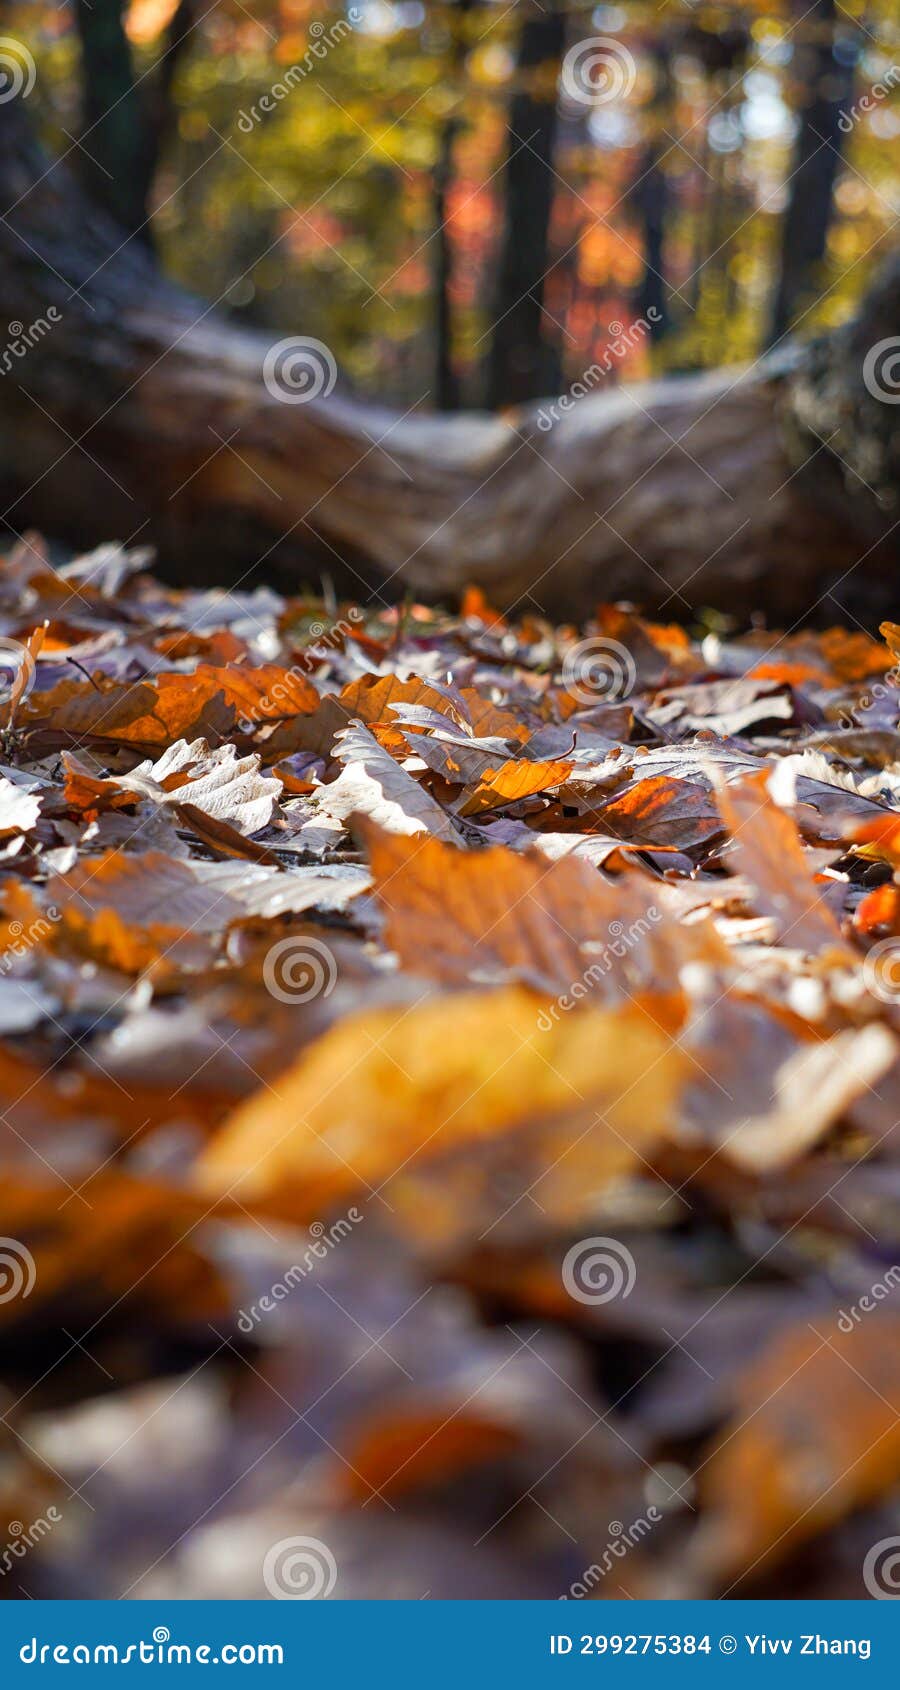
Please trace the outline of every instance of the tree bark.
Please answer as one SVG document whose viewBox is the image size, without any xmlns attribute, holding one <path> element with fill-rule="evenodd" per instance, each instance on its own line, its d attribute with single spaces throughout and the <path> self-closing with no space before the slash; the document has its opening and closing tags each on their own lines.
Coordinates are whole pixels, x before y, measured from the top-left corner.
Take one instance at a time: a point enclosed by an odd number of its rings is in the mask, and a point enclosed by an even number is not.
<svg viewBox="0 0 900 1690">
<path fill-rule="evenodd" d="M 852 105 L 853 65 L 835 59 L 837 11 L 834 0 L 818 0 L 810 10 L 798 0 L 799 25 L 802 33 L 804 20 L 815 33 L 814 40 L 801 40 L 796 49 L 798 94 L 798 127 L 789 176 L 788 205 L 782 222 L 779 276 L 772 305 L 769 345 L 778 340 L 795 322 L 815 288 L 816 273 L 824 258 L 834 209 L 834 190 L 843 139 L 839 119 L 843 107 Z"/>
<path fill-rule="evenodd" d="M 454 247 L 448 221 L 449 201 L 454 179 L 454 160 L 456 141 L 462 126 L 458 112 L 454 110 L 443 120 L 433 172 L 435 229 L 434 284 L 435 312 L 435 398 L 438 409 L 445 412 L 457 411 L 460 406 L 460 384 L 455 366 L 452 297 Z M 456 91 L 460 87 L 468 50 L 466 30 L 475 0 L 455 0 L 448 14 L 448 28 L 450 33 L 449 80 Z"/>
<path fill-rule="evenodd" d="M 149 196 L 155 161 L 153 146 L 143 92 L 135 83 L 130 46 L 126 32 L 123 0 L 76 0 L 75 17 L 81 47 L 83 102 L 79 168 L 89 195 L 127 231 L 149 243 Z"/>
<path fill-rule="evenodd" d="M 10 534 L 36 524 L 53 538 L 82 546 L 113 538 L 157 545 L 163 568 L 180 581 L 236 582 L 262 576 L 301 586 L 328 572 L 341 590 L 393 599 L 407 590 L 431 600 L 452 598 L 467 581 L 478 581 L 496 603 L 577 617 L 603 599 L 627 596 L 675 617 L 712 603 L 741 615 L 763 608 L 779 620 L 805 612 L 834 578 L 892 586 L 899 407 L 874 401 L 861 378 L 861 349 L 897 327 L 900 268 L 896 261 L 859 325 L 799 360 L 677 378 L 492 417 L 397 416 L 335 393 L 300 403 L 284 402 L 262 377 L 270 336 L 236 326 L 162 277 L 148 252 L 88 203 L 63 165 L 52 166 L 30 140 L 21 100 L 0 105 L 0 318 L 21 325 L 22 355 L 0 348 L 0 512 Z M 850 471 L 820 441 L 838 415 Z"/>
<path fill-rule="evenodd" d="M 666 282 L 666 240 L 671 206 L 670 183 L 662 162 L 672 147 L 667 128 L 671 120 L 673 39 L 664 32 L 652 45 L 656 84 L 648 112 L 649 138 L 640 150 L 635 182 L 626 202 L 636 213 L 642 229 L 644 258 L 644 272 L 637 291 L 635 303 L 639 316 L 648 320 L 651 341 L 662 341 L 670 326 L 669 291 Z"/>
<path fill-rule="evenodd" d="M 526 9 L 521 28 L 516 65 L 516 74 L 524 83 L 512 96 L 508 125 L 506 161 L 503 180 L 504 222 L 493 311 L 494 325 L 488 362 L 487 403 L 493 410 L 539 397 L 558 381 L 559 357 L 544 338 L 544 291 L 549 262 L 549 236 L 554 193 L 553 167 L 557 126 L 557 86 L 565 36 L 566 13 L 537 4 Z"/>
</svg>

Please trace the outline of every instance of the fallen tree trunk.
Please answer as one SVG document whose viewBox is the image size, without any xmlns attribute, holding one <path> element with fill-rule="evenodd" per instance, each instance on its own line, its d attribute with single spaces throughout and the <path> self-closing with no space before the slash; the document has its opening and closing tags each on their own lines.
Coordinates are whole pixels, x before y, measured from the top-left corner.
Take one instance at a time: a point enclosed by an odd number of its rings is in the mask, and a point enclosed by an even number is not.
<svg viewBox="0 0 900 1690">
<path fill-rule="evenodd" d="M 493 600 L 577 616 L 605 597 L 627 596 L 676 616 L 706 603 L 785 619 L 808 610 L 834 579 L 870 589 L 896 557 L 891 503 L 899 487 L 896 406 L 876 403 L 862 382 L 862 353 L 897 315 L 900 268 L 895 264 L 856 328 L 799 357 L 615 390 L 499 417 L 395 415 L 336 393 L 290 404 L 262 377 L 270 337 L 238 327 L 163 278 L 149 253 L 92 208 L 63 164 L 50 165 L 29 135 L 21 100 L 0 105 L 0 299 L 25 351 L 0 353 L 0 489 L 4 523 L 15 533 L 28 523 L 79 546 L 114 537 L 156 544 L 162 566 L 182 580 L 238 581 L 261 571 L 300 585 L 328 572 L 341 590 L 451 598 L 466 581 L 479 581 Z"/>
</svg>

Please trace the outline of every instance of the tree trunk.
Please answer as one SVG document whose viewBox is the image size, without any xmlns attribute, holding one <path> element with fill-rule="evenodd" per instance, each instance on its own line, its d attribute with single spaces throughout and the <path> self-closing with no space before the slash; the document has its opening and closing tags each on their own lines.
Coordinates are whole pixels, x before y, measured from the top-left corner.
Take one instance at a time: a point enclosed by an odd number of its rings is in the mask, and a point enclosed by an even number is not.
<svg viewBox="0 0 900 1690">
<path fill-rule="evenodd" d="M 664 33 L 652 46 L 656 83 L 648 111 L 649 138 L 640 151 L 635 180 L 627 202 L 637 215 L 643 234 L 644 271 L 635 300 L 638 315 L 650 322 L 649 334 L 653 341 L 662 341 L 670 326 L 669 291 L 666 281 L 666 240 L 670 211 L 670 185 L 662 162 L 672 147 L 667 127 L 673 120 L 671 110 L 673 86 L 671 63 L 674 56 L 672 39 Z"/>
<path fill-rule="evenodd" d="M 565 34 L 565 13 L 537 5 L 527 10 L 521 26 L 516 68 L 517 77 L 524 85 L 517 88 L 511 99 L 503 188 L 504 223 L 493 312 L 494 323 L 488 366 L 488 404 L 493 410 L 535 399 L 557 383 L 560 360 L 544 339 L 544 287 L 549 264 L 549 234 L 554 192 L 557 86 Z"/>
<path fill-rule="evenodd" d="M 610 597 L 627 596 L 676 616 L 715 602 L 740 615 L 763 607 L 776 619 L 803 613 L 834 577 L 891 583 L 880 536 L 891 528 L 900 476 L 897 406 L 871 399 L 862 378 L 862 348 L 897 329 L 900 265 L 894 264 L 859 326 L 805 355 L 793 377 L 782 364 L 668 380 L 519 411 L 508 417 L 395 415 L 335 394 L 288 403 L 262 372 L 271 337 L 236 326 L 161 277 L 149 253 L 88 203 L 63 165 L 51 167 L 30 139 L 21 100 L 0 106 L 0 320 L 23 325 L 0 358 L 0 511 L 10 532 L 35 524 L 62 541 L 84 546 L 115 537 L 158 546 L 162 566 L 177 579 L 229 582 L 277 575 L 297 588 L 328 570 L 342 591 L 371 589 L 387 600 L 407 590 L 432 600 L 454 596 L 466 581 L 478 581 L 496 603 L 577 616 Z M 851 477 L 817 437 L 837 428 L 839 452 L 880 497 Z M 778 417 L 790 416 L 790 456 Z M 814 452 L 810 471 L 796 469 Z"/>
<path fill-rule="evenodd" d="M 134 78 L 130 46 L 126 32 L 123 0 L 76 0 L 75 17 L 81 47 L 83 103 L 79 164 L 81 176 L 93 201 L 106 210 L 127 231 L 149 243 L 149 195 L 155 159 L 144 97 Z"/>
<path fill-rule="evenodd" d="M 453 186 L 455 144 L 462 125 L 455 109 L 443 121 L 433 173 L 435 231 L 434 284 L 435 312 L 435 398 L 438 409 L 445 412 L 456 411 L 460 405 L 460 385 L 455 366 L 453 324 L 452 291 L 454 247 L 448 221 L 449 197 Z M 450 34 L 449 79 L 455 90 L 459 90 L 466 62 L 468 47 L 466 31 L 474 0 L 455 0 L 447 17 Z"/>
<path fill-rule="evenodd" d="M 820 0 L 807 12 L 806 0 L 796 0 L 801 34 L 805 20 L 815 39 L 800 41 L 796 49 L 798 93 L 798 127 L 790 170 L 787 208 L 782 222 L 779 278 L 772 307 L 769 344 L 775 343 L 797 319 L 815 289 L 816 274 L 826 252 L 827 238 L 834 210 L 834 189 L 842 144 L 841 111 L 852 104 L 853 65 L 835 59 L 836 17 L 835 0 Z"/>
</svg>

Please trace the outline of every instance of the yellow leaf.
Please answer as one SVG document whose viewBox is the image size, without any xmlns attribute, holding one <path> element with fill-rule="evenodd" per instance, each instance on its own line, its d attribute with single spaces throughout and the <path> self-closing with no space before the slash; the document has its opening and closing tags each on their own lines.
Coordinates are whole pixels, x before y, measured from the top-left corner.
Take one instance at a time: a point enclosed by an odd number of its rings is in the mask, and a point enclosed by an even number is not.
<svg viewBox="0 0 900 1690">
<path fill-rule="evenodd" d="M 327 1033 L 273 1087 L 257 1092 L 227 1121 L 203 1158 L 200 1175 L 204 1189 L 304 1222 L 384 1188 L 392 1206 L 400 1206 L 412 1179 L 440 1159 L 464 1150 L 471 1198 L 479 1183 L 479 1158 L 488 1163 L 498 1141 L 504 1140 L 509 1168 L 509 1135 L 520 1135 L 544 1173 L 550 1164 L 548 1135 L 562 1172 L 560 1203 L 577 1213 L 610 1178 L 632 1168 L 660 1138 L 667 1126 L 686 1059 L 640 1006 L 548 1015 L 546 999 L 521 987 L 429 998 L 407 1012 L 395 1006 L 349 1017 Z M 415 1221 L 428 1233 L 432 1219 L 451 1232 L 467 1225 L 472 1205 L 440 1204 L 440 1193 L 430 1194 L 442 1215 L 414 1214 Z"/>
</svg>

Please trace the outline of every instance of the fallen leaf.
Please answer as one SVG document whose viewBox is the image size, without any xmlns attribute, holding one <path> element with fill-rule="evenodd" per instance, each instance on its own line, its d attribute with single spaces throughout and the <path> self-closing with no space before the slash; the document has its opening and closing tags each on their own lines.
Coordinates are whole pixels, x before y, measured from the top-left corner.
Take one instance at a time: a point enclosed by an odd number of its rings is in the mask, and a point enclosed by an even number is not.
<svg viewBox="0 0 900 1690">
<path fill-rule="evenodd" d="M 220 744 L 240 731 L 253 732 L 256 726 L 316 709 L 320 697 L 306 678 L 272 665 L 260 668 L 218 667 L 200 664 L 192 674 L 165 673 L 129 686 L 101 678 L 91 688 L 81 682 L 63 681 L 48 693 L 32 693 L 20 708 L 19 727 L 55 745 L 107 741 L 141 750 L 163 751 L 179 740 L 206 739 Z"/>
<path fill-rule="evenodd" d="M 556 789 L 568 779 L 573 769 L 573 763 L 563 761 L 533 762 L 523 759 L 507 760 L 496 768 L 482 774 L 477 785 L 461 808 L 460 814 L 469 816 L 512 803 L 539 793 Z"/>
<path fill-rule="evenodd" d="M 563 994 L 565 1009 L 593 996 L 596 1001 L 619 1002 L 641 991 L 678 990 L 680 970 L 691 963 L 725 966 L 729 958 L 707 922 L 688 928 L 666 915 L 649 878 L 634 872 L 611 884 L 588 864 L 570 856 L 550 863 L 534 853 L 515 853 L 500 847 L 478 852 L 457 852 L 435 840 L 413 841 L 370 828 L 363 832 L 371 863 L 375 893 L 386 915 L 385 940 L 406 967 L 452 985 L 518 981 Z"/>
<path fill-rule="evenodd" d="M 824 900 L 824 889 L 809 872 L 798 830 L 789 816 L 770 798 L 765 771 L 728 784 L 721 782 L 717 789 L 718 805 L 734 844 L 734 861 L 754 886 L 756 907 L 775 921 L 781 941 L 811 953 L 833 950 L 839 954 L 845 950 L 839 929 Z"/>
<path fill-rule="evenodd" d="M 231 1194 L 243 1203 L 309 1220 L 379 1187 L 407 1177 L 412 1159 L 431 1160 L 447 1149 L 467 1146 L 471 1154 L 534 1120 L 591 1112 L 597 1126 L 582 1152 L 599 1184 L 633 1165 L 636 1155 L 656 1142 L 669 1121 L 683 1062 L 671 1041 L 639 1009 L 585 1010 L 540 1029 L 545 1001 L 520 987 L 430 999 L 401 1014 L 392 1009 L 346 1018 L 281 1077 L 273 1094 L 260 1094 L 233 1115 L 202 1160 L 199 1173 L 202 1189 L 211 1195 Z"/>
<path fill-rule="evenodd" d="M 742 1379 L 734 1416 L 704 1465 L 702 1490 L 709 1512 L 691 1550 L 691 1561 L 723 1595 L 740 1579 L 783 1562 L 799 1544 L 825 1531 L 900 1478 L 900 1317 L 879 1310 L 847 1333 L 834 1317 L 813 1329 L 806 1325 L 778 1336 Z"/>
<path fill-rule="evenodd" d="M 41 797 L 27 787 L 12 782 L 0 774 L 0 836 L 7 837 L 14 834 L 25 833 L 35 826 L 41 811 L 42 803 Z"/>
<path fill-rule="evenodd" d="M 721 821 L 714 804 L 704 789 L 685 780 L 661 775 L 637 780 L 627 791 L 616 796 L 596 812 L 604 831 L 631 842 L 686 850 L 709 843 L 721 833 Z"/>
<path fill-rule="evenodd" d="M 450 818 L 431 795 L 384 750 L 364 726 L 357 724 L 340 732 L 335 745 L 335 754 L 342 764 L 341 774 L 321 791 L 318 808 L 325 816 L 345 822 L 354 814 L 367 817 L 388 831 L 403 834 L 426 833 L 449 842 L 457 841 L 459 836 Z"/>
<path fill-rule="evenodd" d="M 124 776 L 96 777 L 71 753 L 63 753 L 62 761 L 66 774 L 65 797 L 69 804 L 83 811 L 136 802 L 143 799 L 159 804 L 189 804 L 215 821 L 226 822 L 247 836 L 267 826 L 283 784 L 278 778 L 261 775 L 259 753 L 239 757 L 231 743 L 212 750 L 203 738 L 189 743 L 182 739 L 176 741 L 154 762 L 145 760 Z"/>
<path fill-rule="evenodd" d="M 875 1086 L 896 1059 L 897 1043 L 885 1028 L 872 1026 L 859 1031 L 844 1031 L 830 1038 L 805 1041 L 765 1006 L 737 998 L 724 998 L 699 1016 L 697 1027 L 685 1030 L 682 1043 L 695 1062 L 681 1103 L 684 1137 L 718 1149 L 730 1162 L 752 1173 L 765 1174 L 787 1167 L 809 1152 L 861 1094 Z"/>
</svg>

